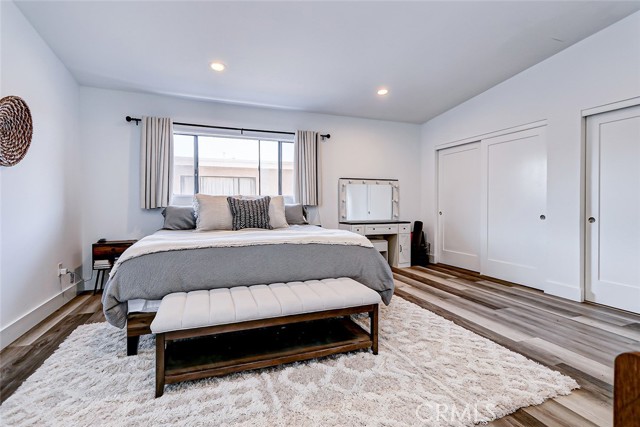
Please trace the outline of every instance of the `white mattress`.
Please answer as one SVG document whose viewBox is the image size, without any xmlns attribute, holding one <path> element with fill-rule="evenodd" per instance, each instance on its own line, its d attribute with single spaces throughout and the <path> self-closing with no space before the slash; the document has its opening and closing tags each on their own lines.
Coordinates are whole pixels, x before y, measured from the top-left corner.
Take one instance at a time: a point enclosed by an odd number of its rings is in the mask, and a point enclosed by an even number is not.
<svg viewBox="0 0 640 427">
<path fill-rule="evenodd" d="M 138 299 L 128 300 L 128 313 L 140 312 L 149 313 L 157 312 L 161 302 L 161 300 L 152 300 Z"/>
</svg>

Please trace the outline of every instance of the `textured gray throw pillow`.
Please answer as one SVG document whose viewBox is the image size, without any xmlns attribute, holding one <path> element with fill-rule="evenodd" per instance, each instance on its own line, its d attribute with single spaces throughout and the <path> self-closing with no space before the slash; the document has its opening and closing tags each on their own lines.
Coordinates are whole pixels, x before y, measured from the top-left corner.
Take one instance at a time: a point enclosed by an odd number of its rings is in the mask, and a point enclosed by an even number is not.
<svg viewBox="0 0 640 427">
<path fill-rule="evenodd" d="M 281 194 L 277 196 L 270 196 L 271 198 L 269 206 L 269 210 L 270 224 L 273 229 L 286 228 L 289 226 L 286 217 L 284 198 Z M 238 196 L 235 198 L 239 198 L 245 200 L 255 200 L 265 196 Z"/>
<path fill-rule="evenodd" d="M 189 230 L 195 228 L 195 219 L 193 206 L 169 206 L 163 210 L 164 222 L 163 229 L 174 230 Z"/>
<path fill-rule="evenodd" d="M 238 230 L 248 228 L 256 228 L 271 229 L 269 214 L 270 196 L 265 197 L 253 200 L 247 200 L 229 197 L 227 199 L 233 218 L 232 223 L 232 230 Z"/>
<path fill-rule="evenodd" d="M 308 224 L 305 213 L 304 208 L 301 204 L 285 204 L 285 210 L 286 222 L 289 224 L 294 224 L 299 225 Z"/>
</svg>

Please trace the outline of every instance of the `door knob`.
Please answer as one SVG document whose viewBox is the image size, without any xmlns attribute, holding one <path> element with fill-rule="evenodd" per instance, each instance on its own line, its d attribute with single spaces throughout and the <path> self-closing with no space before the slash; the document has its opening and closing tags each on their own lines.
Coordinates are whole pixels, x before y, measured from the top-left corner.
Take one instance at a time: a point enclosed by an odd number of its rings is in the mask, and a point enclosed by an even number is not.
<svg viewBox="0 0 640 427">
<path fill-rule="evenodd" d="M 591 223 L 595 223 L 596 221 L 594 217 L 589 217 L 588 222 Z"/>
<path fill-rule="evenodd" d="M 539 216 L 540 220 L 545 220 L 546 218 L 546 217 L 544 214 Z"/>
<path fill-rule="evenodd" d="M 439 215 L 442 215 L 442 213 L 443 212 L 439 211 Z"/>
</svg>

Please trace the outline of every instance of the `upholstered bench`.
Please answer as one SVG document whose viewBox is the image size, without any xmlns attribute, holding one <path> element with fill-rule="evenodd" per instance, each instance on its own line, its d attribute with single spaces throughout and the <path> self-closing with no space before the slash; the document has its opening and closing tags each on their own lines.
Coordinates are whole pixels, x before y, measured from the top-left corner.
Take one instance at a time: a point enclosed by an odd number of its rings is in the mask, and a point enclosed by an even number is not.
<svg viewBox="0 0 640 427">
<path fill-rule="evenodd" d="M 150 328 L 156 336 L 156 398 L 163 394 L 165 384 L 272 366 L 367 348 L 371 348 L 375 355 L 378 351 L 378 306 L 381 300 L 377 292 L 349 278 L 339 278 L 243 287 L 224 288 L 171 294 L 164 297 Z M 365 331 L 350 319 L 351 314 L 368 313 L 370 318 L 370 331 Z"/>
</svg>

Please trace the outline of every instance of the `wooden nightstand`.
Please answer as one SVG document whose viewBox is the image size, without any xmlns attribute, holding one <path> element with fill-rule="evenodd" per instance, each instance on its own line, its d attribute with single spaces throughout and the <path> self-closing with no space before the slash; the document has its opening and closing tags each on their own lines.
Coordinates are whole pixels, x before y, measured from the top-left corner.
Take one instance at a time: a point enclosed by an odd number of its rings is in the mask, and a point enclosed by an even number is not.
<svg viewBox="0 0 640 427">
<path fill-rule="evenodd" d="M 118 241 L 106 241 L 94 243 L 92 246 L 92 262 L 93 270 L 98 271 L 95 282 L 94 293 L 95 294 L 98 288 L 98 284 L 100 283 L 100 289 L 103 289 L 105 278 L 105 272 L 110 271 L 118 257 L 128 248 L 138 240 L 120 240 Z"/>
</svg>

